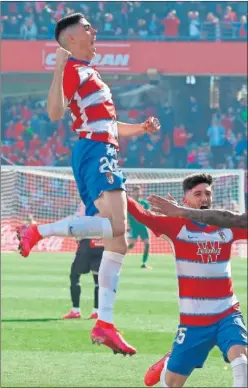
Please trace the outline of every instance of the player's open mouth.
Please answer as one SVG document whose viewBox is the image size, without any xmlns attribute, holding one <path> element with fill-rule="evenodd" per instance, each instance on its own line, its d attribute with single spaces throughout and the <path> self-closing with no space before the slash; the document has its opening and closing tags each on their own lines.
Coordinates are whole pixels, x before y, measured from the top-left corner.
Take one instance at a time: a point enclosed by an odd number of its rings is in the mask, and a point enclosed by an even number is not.
<svg viewBox="0 0 248 388">
<path fill-rule="evenodd" d="M 206 210 L 210 207 L 206 206 L 201 206 L 200 209 L 202 210 Z"/>
</svg>

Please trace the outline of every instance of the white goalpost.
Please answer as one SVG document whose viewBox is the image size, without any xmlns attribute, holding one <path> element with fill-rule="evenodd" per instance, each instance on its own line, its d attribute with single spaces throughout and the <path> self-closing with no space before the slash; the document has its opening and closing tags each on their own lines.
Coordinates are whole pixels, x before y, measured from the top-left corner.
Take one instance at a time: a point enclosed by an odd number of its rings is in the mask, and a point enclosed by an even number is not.
<svg viewBox="0 0 248 388">
<path fill-rule="evenodd" d="M 34 167 L 12 166 L 2 166 L 1 171 L 1 251 L 16 251 L 18 243 L 15 234 L 15 228 L 22 223 L 34 222 L 41 223 L 52 222 L 76 213 L 82 205 L 72 173 L 71 168 L 55 167 Z M 123 169 L 127 179 L 127 188 L 130 193 L 134 185 L 140 185 L 145 198 L 152 194 L 165 196 L 168 192 L 180 202 L 183 195 L 182 186 L 183 179 L 188 175 L 195 172 L 204 172 L 200 170 L 153 169 Z M 241 212 L 245 212 L 245 192 L 244 188 L 245 174 L 244 170 L 208 170 L 214 178 L 214 208 L 221 208 Z M 76 250 L 76 243 L 74 239 L 55 237 L 50 237 L 38 243 L 34 250 L 42 252 L 51 251 L 71 252 Z M 151 253 L 171 253 L 171 249 L 168 243 L 151 235 Z M 246 244 L 234 244 L 233 255 L 238 256 L 246 256 Z M 142 252 L 142 246 L 139 242 L 133 252 Z"/>
</svg>

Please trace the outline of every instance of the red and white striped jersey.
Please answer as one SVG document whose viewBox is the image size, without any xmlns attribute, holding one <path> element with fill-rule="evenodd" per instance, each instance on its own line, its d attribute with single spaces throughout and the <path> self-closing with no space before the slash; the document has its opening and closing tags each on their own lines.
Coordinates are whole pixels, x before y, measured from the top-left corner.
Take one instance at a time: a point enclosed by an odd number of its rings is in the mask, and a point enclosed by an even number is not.
<svg viewBox="0 0 248 388">
<path fill-rule="evenodd" d="M 112 100 L 112 95 L 110 89 L 102 80 L 98 72 L 91 66 L 89 62 L 69 58 L 66 64 L 64 72 L 63 85 L 64 94 L 69 102 L 68 107 L 70 108 L 73 121 L 73 130 L 79 134 L 79 137 L 83 137 L 102 142 L 113 144 L 118 147 L 118 143 L 117 139 L 118 135 L 115 106 Z"/>
<path fill-rule="evenodd" d="M 233 291 L 230 260 L 232 243 L 237 240 L 247 239 L 247 230 L 241 229 L 225 229 L 214 226 L 204 225 L 180 218 L 174 218 L 156 215 L 146 210 L 133 199 L 128 198 L 128 211 L 132 216 L 152 230 L 156 236 L 164 238 L 170 242 L 176 261 L 176 267 L 178 280 L 180 323 L 184 325 L 204 326 L 213 324 L 234 311 L 239 310 L 239 303 Z"/>
</svg>

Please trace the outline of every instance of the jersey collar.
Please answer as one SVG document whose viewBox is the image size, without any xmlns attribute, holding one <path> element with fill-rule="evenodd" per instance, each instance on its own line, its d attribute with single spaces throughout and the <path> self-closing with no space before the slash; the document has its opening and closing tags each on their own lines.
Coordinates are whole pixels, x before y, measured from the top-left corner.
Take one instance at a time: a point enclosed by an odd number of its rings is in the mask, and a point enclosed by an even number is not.
<svg viewBox="0 0 248 388">
<path fill-rule="evenodd" d="M 208 225 L 207 224 L 203 224 L 199 222 L 195 221 L 192 221 L 192 223 L 199 227 L 203 229 L 207 227 Z"/>
<path fill-rule="evenodd" d="M 70 57 L 69 60 L 74 61 L 80 62 L 88 66 L 90 65 L 90 62 L 85 60 L 80 60 L 73 57 Z"/>
</svg>

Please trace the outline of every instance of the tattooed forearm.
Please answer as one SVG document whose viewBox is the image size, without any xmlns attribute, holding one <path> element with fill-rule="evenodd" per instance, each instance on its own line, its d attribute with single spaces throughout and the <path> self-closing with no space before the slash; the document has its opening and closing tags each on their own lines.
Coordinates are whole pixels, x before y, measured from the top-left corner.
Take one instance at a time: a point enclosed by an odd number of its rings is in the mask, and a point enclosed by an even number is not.
<svg viewBox="0 0 248 388">
<path fill-rule="evenodd" d="M 233 227 L 245 229 L 247 228 L 247 214 L 240 214 L 234 213 L 230 211 L 224 210 L 200 210 L 184 208 L 183 211 L 182 217 L 200 222 L 204 224 L 215 225 L 221 227 L 231 228 Z"/>
</svg>

